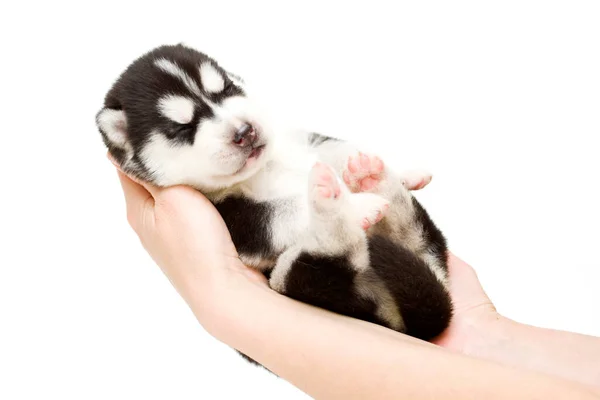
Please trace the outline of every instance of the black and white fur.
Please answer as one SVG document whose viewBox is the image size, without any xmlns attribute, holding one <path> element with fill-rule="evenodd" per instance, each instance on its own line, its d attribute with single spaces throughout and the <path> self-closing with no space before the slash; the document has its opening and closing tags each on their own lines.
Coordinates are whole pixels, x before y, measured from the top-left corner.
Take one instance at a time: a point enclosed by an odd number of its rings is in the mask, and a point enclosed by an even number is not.
<svg viewBox="0 0 600 400">
<path fill-rule="evenodd" d="M 380 170 L 377 157 L 364 155 L 347 142 L 318 134 L 281 132 L 271 125 L 269 117 L 251 100 L 242 80 L 225 70 L 210 57 L 183 45 L 158 47 L 133 61 L 106 95 L 103 109 L 96 115 L 97 124 L 105 144 L 125 172 L 159 186 L 190 185 L 205 194 L 216 206 L 228 226 L 241 259 L 245 264 L 264 272 L 274 290 L 298 300 L 342 314 L 373 322 L 425 340 L 434 338 L 448 326 L 453 311 L 447 288 L 446 242 L 444 237 L 409 191 L 407 183 L 430 177 L 413 172 L 399 173 L 385 169 Z M 372 164 L 376 164 L 376 185 L 368 190 L 360 190 L 360 180 L 369 175 Z"/>
</svg>

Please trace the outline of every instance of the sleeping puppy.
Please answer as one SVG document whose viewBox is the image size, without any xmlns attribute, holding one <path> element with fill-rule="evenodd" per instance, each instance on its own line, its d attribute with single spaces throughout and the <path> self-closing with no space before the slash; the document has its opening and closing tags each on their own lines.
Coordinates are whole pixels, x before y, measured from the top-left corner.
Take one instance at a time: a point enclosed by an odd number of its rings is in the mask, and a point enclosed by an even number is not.
<svg viewBox="0 0 600 400">
<path fill-rule="evenodd" d="M 345 141 L 315 133 L 294 134 L 277 130 L 268 117 L 250 98 L 241 79 L 225 70 L 211 57 L 183 45 L 158 47 L 135 60 L 121 75 L 106 95 L 103 108 L 96 116 L 97 126 L 110 153 L 126 173 L 158 186 L 189 185 L 200 191 L 214 203 L 227 225 L 242 262 L 268 276 L 271 288 L 292 298 L 345 315 L 372 322 L 424 340 L 432 339 L 448 327 L 452 314 L 452 306 L 447 288 L 446 239 L 409 190 L 424 187 L 432 179 L 427 173 L 391 171 L 377 155 L 363 153 Z"/>
</svg>

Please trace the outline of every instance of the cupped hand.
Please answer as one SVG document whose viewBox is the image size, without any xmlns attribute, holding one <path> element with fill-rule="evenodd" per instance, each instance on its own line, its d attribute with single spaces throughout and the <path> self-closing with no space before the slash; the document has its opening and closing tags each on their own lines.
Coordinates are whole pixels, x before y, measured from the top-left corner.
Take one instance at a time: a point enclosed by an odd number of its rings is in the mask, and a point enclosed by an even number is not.
<svg viewBox="0 0 600 400">
<path fill-rule="evenodd" d="M 201 298 L 197 303 L 207 304 L 206 314 L 212 314 L 219 309 L 219 298 L 226 302 L 236 296 L 230 292 L 241 283 L 253 285 L 270 290 L 266 278 L 259 272 L 245 266 L 239 258 L 227 227 L 213 204 L 198 191 L 186 186 L 176 186 L 161 188 L 137 181 L 123 173 L 115 163 L 125 198 L 128 222 L 138 236 L 145 249 L 186 301 Z M 500 318 L 493 305 L 483 290 L 473 268 L 452 254 L 449 257 L 450 290 L 454 306 L 454 316 L 449 328 L 432 342 L 438 345 L 459 351 L 469 353 L 481 338 L 485 330 L 496 320 Z"/>
<path fill-rule="evenodd" d="M 485 346 L 486 332 L 494 328 L 494 324 L 502 318 L 483 289 L 475 271 L 471 266 L 453 254 L 449 254 L 448 260 L 450 288 L 450 292 L 454 307 L 454 314 L 450 326 L 437 338 L 433 342 L 438 345 L 454 350 L 469 354 L 476 353 L 481 346 Z"/>
<path fill-rule="evenodd" d="M 161 188 L 137 181 L 128 176 L 117 167 L 118 175 L 124 192 L 128 222 L 138 236 L 145 249 L 182 296 L 189 303 L 192 298 L 207 305 L 207 313 L 213 313 L 220 300 L 227 301 L 230 291 L 241 283 L 255 285 L 268 289 L 267 281 L 262 274 L 245 266 L 240 260 L 227 228 L 219 213 L 210 201 L 198 191 L 186 186 L 176 186 Z"/>
</svg>

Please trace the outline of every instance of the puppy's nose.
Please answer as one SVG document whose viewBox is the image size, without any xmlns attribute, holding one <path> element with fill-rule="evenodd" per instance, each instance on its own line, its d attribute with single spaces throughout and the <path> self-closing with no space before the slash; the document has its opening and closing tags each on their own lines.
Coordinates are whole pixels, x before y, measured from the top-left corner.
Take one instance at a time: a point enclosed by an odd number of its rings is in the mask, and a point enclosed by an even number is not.
<svg viewBox="0 0 600 400">
<path fill-rule="evenodd" d="M 244 123 L 239 127 L 234 136 L 233 140 L 234 144 L 239 145 L 237 146 L 245 147 L 252 144 L 256 139 L 256 134 L 254 130 L 253 126 L 247 123 Z"/>
</svg>

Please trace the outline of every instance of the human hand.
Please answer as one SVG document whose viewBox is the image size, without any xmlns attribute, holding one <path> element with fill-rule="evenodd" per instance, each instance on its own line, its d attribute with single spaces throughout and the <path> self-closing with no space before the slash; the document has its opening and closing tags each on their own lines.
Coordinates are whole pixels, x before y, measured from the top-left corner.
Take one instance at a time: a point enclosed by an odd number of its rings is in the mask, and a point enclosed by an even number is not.
<svg viewBox="0 0 600 400">
<path fill-rule="evenodd" d="M 209 326 L 218 323 L 217 319 L 229 302 L 234 301 L 241 285 L 249 285 L 270 290 L 264 275 L 245 266 L 239 258 L 226 226 L 219 213 L 210 201 L 198 191 L 186 186 L 176 186 L 165 188 L 159 188 L 143 182 L 135 181 L 116 167 L 125 197 L 128 222 L 138 236 L 145 249 L 171 282 L 187 303 L 196 305 L 194 311 L 202 325 L 209 330 Z"/>
<path fill-rule="evenodd" d="M 213 204 L 203 195 L 195 189 L 185 186 L 176 186 L 161 188 L 135 179 L 125 174 L 109 153 L 108 158 L 115 166 L 124 192 L 128 222 L 138 236 L 145 249 L 188 304 L 205 304 L 204 309 L 199 312 L 202 325 L 215 322 L 216 314 L 226 318 L 224 308 L 237 301 L 242 302 L 246 301 L 239 285 L 254 285 L 262 289 L 270 289 L 267 281 L 263 274 L 244 265 L 239 258 L 227 227 Z M 416 190 L 420 188 L 415 187 L 408 190 Z"/>
<path fill-rule="evenodd" d="M 453 320 L 447 330 L 432 342 L 437 345 L 478 358 L 485 359 L 513 367 L 530 369 L 588 385 L 593 388 L 594 393 L 600 394 L 600 368 L 597 361 L 600 356 L 600 339 L 592 336 L 535 327 L 520 323 L 500 315 L 484 291 L 473 268 L 455 256 L 451 254 L 449 260 L 450 290 L 455 309 Z"/>
<path fill-rule="evenodd" d="M 500 316 L 479 282 L 476 272 L 472 267 L 451 253 L 448 260 L 450 291 L 454 307 L 454 314 L 449 328 L 432 342 L 440 346 L 471 355 L 475 355 L 486 345 L 487 333 L 495 327 L 504 318 Z"/>
<path fill-rule="evenodd" d="M 200 322 L 209 333 L 234 347 L 244 347 L 249 336 L 242 333 L 260 326 L 270 334 L 274 328 L 286 330 L 279 319 L 292 307 L 319 314 L 316 309 L 287 301 L 270 289 L 264 275 L 245 266 L 239 258 L 224 221 L 212 203 L 196 190 L 182 186 L 159 188 L 131 179 L 118 169 L 118 174 L 125 196 L 128 220 L 144 247 L 188 304 Z M 484 358 L 512 366 L 524 366 L 576 381 L 589 384 L 598 382 L 595 364 L 600 347 L 596 338 L 523 326 L 500 316 L 482 288 L 473 268 L 453 255 L 449 255 L 450 290 L 455 310 L 453 319 L 447 330 L 433 341 L 437 345 L 480 358 Z M 274 326 L 267 323 L 270 314 L 279 316 Z M 254 344 L 256 353 L 264 351 L 261 345 Z M 263 311 L 269 306 L 278 310 L 271 313 Z M 335 319 L 332 314 L 326 312 L 327 318 Z M 322 315 L 318 324 L 324 324 Z M 520 346 L 511 346 L 515 340 Z"/>
</svg>

